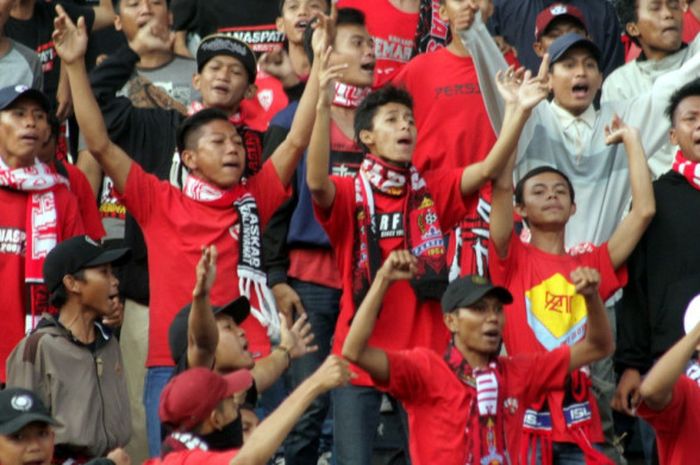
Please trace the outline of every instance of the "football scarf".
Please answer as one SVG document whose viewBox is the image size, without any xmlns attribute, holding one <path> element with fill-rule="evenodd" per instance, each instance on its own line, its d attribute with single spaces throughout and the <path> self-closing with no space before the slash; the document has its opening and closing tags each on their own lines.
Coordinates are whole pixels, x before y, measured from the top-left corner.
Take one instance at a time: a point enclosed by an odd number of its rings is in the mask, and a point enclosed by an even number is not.
<svg viewBox="0 0 700 465">
<path fill-rule="evenodd" d="M 161 447 L 161 458 L 165 458 L 165 456 L 171 453 L 192 450 L 199 450 L 208 451 L 209 448 L 205 441 L 192 433 L 176 431 L 167 436 L 163 441 Z"/>
<path fill-rule="evenodd" d="M 444 359 L 455 375 L 466 387 L 468 394 L 468 403 L 469 415 L 466 427 L 466 435 L 468 439 L 465 465 L 508 465 L 512 463 L 506 448 L 505 425 L 505 419 L 502 406 L 504 401 L 503 384 L 497 361 L 493 360 L 486 367 L 473 369 L 452 342 L 447 349 Z"/>
<path fill-rule="evenodd" d="M 436 210 L 425 181 L 413 165 L 402 168 L 388 164 L 371 154 L 367 154 L 355 178 L 356 210 L 354 257 L 355 263 L 353 271 L 353 299 L 358 309 L 382 261 L 379 239 L 377 220 L 375 213 L 375 194 L 397 197 L 403 197 L 403 226 L 404 248 L 409 249 L 418 260 L 416 275 L 411 280 L 411 284 L 419 300 L 432 299 L 440 299 L 447 285 L 447 265 L 442 231 Z"/>
<path fill-rule="evenodd" d="M 240 294 L 250 299 L 252 294 L 256 295 L 259 309 L 251 306 L 251 314 L 267 329 L 268 335 L 271 339 L 279 338 L 280 322 L 276 309 L 274 297 L 266 283 L 266 275 L 262 268 L 262 234 L 256 201 L 252 195 L 244 190 L 240 185 L 225 191 L 190 174 L 186 179 L 183 189 L 184 195 L 196 201 L 208 204 L 217 207 L 229 207 L 237 213 L 237 223 L 232 225 L 232 230 L 237 231 L 237 240 L 239 248 L 237 271 L 239 290 Z"/>
<path fill-rule="evenodd" d="M 700 164 L 696 162 L 691 161 L 684 157 L 682 151 L 679 150 L 676 155 L 675 159 L 672 166 L 672 169 L 685 177 L 688 182 L 696 189 L 700 190 Z"/>
<path fill-rule="evenodd" d="M 364 99 L 371 91 L 371 87 L 359 87 L 335 81 L 334 94 L 332 104 L 340 107 L 353 109 L 357 108 Z"/>
<path fill-rule="evenodd" d="M 451 36 L 448 23 L 440 19 L 438 12 L 440 4 L 440 0 L 421 0 L 419 8 L 419 19 L 416 34 L 416 45 L 414 48 L 414 56 L 423 53 L 435 51 L 446 46 L 449 42 Z"/>
</svg>

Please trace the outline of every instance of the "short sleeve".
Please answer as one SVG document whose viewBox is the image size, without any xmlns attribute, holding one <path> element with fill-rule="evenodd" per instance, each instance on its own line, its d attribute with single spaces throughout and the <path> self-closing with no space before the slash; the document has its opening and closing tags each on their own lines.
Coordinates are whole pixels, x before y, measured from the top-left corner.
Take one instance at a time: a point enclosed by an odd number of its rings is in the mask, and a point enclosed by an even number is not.
<svg viewBox="0 0 700 465">
<path fill-rule="evenodd" d="M 643 403 L 638 407 L 637 414 L 652 425 L 658 435 L 676 435 L 679 423 L 681 423 L 688 410 L 688 402 L 700 402 L 700 389 L 695 382 L 683 374 L 675 384 L 673 389 L 671 402 L 664 408 L 660 410 L 653 410 Z"/>
<path fill-rule="evenodd" d="M 524 397 L 525 405 L 530 405 L 541 399 L 548 391 L 563 389 L 569 372 L 570 358 L 570 346 L 564 345 L 549 352 L 528 353 L 516 356 L 510 359 L 508 384 L 525 387 Z"/>
<path fill-rule="evenodd" d="M 594 268 L 598 269 L 601 275 L 600 292 L 601 296 L 604 301 L 611 297 L 612 295 L 627 284 L 628 279 L 627 264 L 620 266 L 616 271 L 613 266 L 608 248 L 608 243 L 604 243 L 601 247 L 597 248 L 595 255 L 595 262 L 593 265 Z"/>
<path fill-rule="evenodd" d="M 462 168 L 455 168 L 453 169 L 443 169 L 426 171 L 423 176 L 428 186 L 429 191 L 435 203 L 436 209 L 438 213 L 441 227 L 443 232 L 447 232 L 460 222 L 467 215 L 470 201 L 475 201 L 478 199 L 477 195 L 463 197 L 461 189 L 461 181 L 464 169 Z"/>
<path fill-rule="evenodd" d="M 335 184 L 335 196 L 333 200 L 333 204 L 326 210 L 322 209 L 314 201 L 313 206 L 315 215 L 320 225 L 323 227 L 332 243 L 336 244 L 340 238 L 348 234 L 348 229 L 354 221 L 354 178 L 342 178 L 331 175 L 330 180 Z"/>
<path fill-rule="evenodd" d="M 159 181 L 155 176 L 146 173 L 138 163 L 132 162 L 125 186 L 124 192 L 122 195 L 122 199 L 129 212 L 137 221 L 140 226 L 146 226 L 152 217 L 152 213 L 157 201 L 160 190 L 175 189 L 164 181 Z"/>
<path fill-rule="evenodd" d="M 267 224 L 272 216 L 282 204 L 286 200 L 290 197 L 291 189 L 289 186 L 285 187 L 282 183 L 272 161 L 268 161 L 263 164 L 263 168 L 249 179 L 247 187 L 255 198 L 259 211 L 261 224 L 264 228 Z"/>
<path fill-rule="evenodd" d="M 500 258 L 492 241 L 488 241 L 488 260 L 490 277 L 495 284 L 507 287 L 511 280 L 511 273 L 516 271 L 518 268 L 516 265 L 517 261 L 517 257 L 525 249 L 519 237 L 513 231 L 508 246 L 508 252 L 506 257 Z"/>
<path fill-rule="evenodd" d="M 418 349 L 386 352 L 389 364 L 389 380 L 387 384 L 377 384 L 378 388 L 386 391 L 401 401 L 409 402 L 414 399 L 428 400 L 434 390 L 430 389 L 430 380 L 436 378 L 432 373 L 434 368 L 438 365 L 434 359 L 434 355 L 425 349 L 417 348 Z"/>
<path fill-rule="evenodd" d="M 76 195 L 66 189 L 63 193 L 66 197 L 64 205 L 64 209 L 62 213 L 63 217 L 60 221 L 62 226 L 62 240 L 68 239 L 80 235 L 85 234 L 85 227 L 80 212 Z"/>
</svg>

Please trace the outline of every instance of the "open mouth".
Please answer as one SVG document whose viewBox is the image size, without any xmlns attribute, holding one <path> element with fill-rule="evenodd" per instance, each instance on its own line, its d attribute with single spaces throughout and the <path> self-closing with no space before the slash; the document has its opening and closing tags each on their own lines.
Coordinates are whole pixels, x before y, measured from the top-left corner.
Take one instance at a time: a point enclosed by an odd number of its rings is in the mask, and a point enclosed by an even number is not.
<svg viewBox="0 0 700 465">
<path fill-rule="evenodd" d="M 500 342 L 501 334 L 499 333 L 501 332 L 496 329 L 492 329 L 483 332 L 484 337 L 488 340 L 492 342 Z"/>
<path fill-rule="evenodd" d="M 375 68 L 375 63 L 373 62 L 369 62 L 371 63 L 367 63 L 363 64 L 360 66 L 362 70 L 371 73 L 373 73 Z"/>
<path fill-rule="evenodd" d="M 577 84 L 572 87 L 572 93 L 574 97 L 579 98 L 584 98 L 588 96 L 589 90 L 589 86 L 585 84 Z"/>
<path fill-rule="evenodd" d="M 310 23 L 311 22 L 307 19 L 300 19 L 302 20 L 298 20 L 294 25 L 295 28 L 301 31 L 304 31 L 306 28 Z"/>
<path fill-rule="evenodd" d="M 411 137 L 403 137 L 399 139 L 398 139 L 397 143 L 400 145 L 405 146 L 409 146 L 412 144 L 413 140 Z"/>
</svg>

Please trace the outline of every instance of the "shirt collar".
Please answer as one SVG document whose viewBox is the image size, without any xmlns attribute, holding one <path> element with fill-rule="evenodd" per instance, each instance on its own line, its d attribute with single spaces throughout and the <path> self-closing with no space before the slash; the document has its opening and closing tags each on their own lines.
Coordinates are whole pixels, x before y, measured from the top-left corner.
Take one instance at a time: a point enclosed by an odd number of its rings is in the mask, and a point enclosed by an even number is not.
<svg viewBox="0 0 700 465">
<path fill-rule="evenodd" d="M 579 121 L 585 123 L 589 129 L 593 128 L 597 116 L 593 103 L 579 116 L 575 116 L 565 109 L 560 106 L 552 99 L 551 106 L 557 118 L 565 130 Z"/>
</svg>

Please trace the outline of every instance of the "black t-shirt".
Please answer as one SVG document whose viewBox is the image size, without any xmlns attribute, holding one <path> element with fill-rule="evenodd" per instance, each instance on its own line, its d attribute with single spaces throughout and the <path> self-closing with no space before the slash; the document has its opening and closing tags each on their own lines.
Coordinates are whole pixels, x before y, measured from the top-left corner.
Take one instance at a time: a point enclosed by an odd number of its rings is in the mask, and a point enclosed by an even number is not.
<svg viewBox="0 0 700 465">
<path fill-rule="evenodd" d="M 216 32 L 227 33 L 247 43 L 255 52 L 260 53 L 282 44 L 284 40 L 284 34 L 277 31 L 275 21 L 278 15 L 278 0 L 238 0 L 234 2 L 227 0 L 209 0 L 205 1 L 189 0 L 172 0 L 171 5 L 171 10 L 173 14 L 175 30 L 194 32 L 203 37 Z"/>
<path fill-rule="evenodd" d="M 55 5 L 57 3 L 62 5 L 71 19 L 75 21 L 81 16 L 85 18 L 87 29 L 91 31 L 94 20 L 94 13 L 92 8 L 79 7 L 71 2 L 60 1 L 50 3 L 40 0 L 36 1 L 32 18 L 27 20 L 21 20 L 9 17 L 4 30 L 6 36 L 23 44 L 36 52 L 39 56 L 42 68 L 44 85 L 43 89 L 54 108 L 56 103 L 56 93 L 60 72 L 60 59 L 57 55 L 52 41 L 53 21 L 56 16 Z"/>
</svg>

